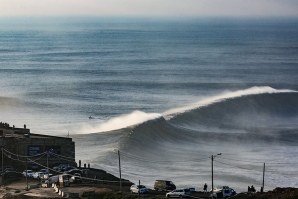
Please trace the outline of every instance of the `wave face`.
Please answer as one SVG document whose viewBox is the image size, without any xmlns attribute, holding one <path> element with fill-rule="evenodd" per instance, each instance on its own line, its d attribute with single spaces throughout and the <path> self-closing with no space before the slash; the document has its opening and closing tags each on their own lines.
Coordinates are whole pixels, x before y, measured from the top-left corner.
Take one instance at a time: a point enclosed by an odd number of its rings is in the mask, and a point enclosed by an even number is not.
<svg viewBox="0 0 298 199">
<path fill-rule="evenodd" d="M 187 128 L 197 128 L 195 129 L 205 128 L 236 129 L 247 129 L 261 127 L 277 127 L 280 125 L 286 124 L 296 117 L 298 112 L 297 99 L 297 93 L 278 93 L 272 94 L 264 93 L 266 94 L 252 95 L 231 99 L 227 99 L 224 101 L 216 103 L 206 106 L 178 115 L 169 121 L 171 124 Z"/>
<path fill-rule="evenodd" d="M 297 164 L 298 160 L 292 158 L 298 150 L 297 144 L 298 138 L 298 92 L 284 91 L 279 92 L 275 90 L 274 92 L 269 92 L 254 94 L 241 95 L 214 101 L 213 103 L 177 114 L 169 119 L 159 118 L 145 122 L 139 125 L 110 132 L 106 134 L 99 134 L 87 135 L 97 142 L 92 146 L 98 151 L 105 147 L 104 155 L 98 155 L 87 160 L 97 159 L 91 163 L 102 167 L 117 175 L 117 157 L 115 150 L 119 149 L 122 157 L 122 171 L 124 176 L 136 182 L 140 179 L 149 186 L 153 186 L 154 180 L 162 178 L 173 180 L 179 186 L 194 186 L 199 188 L 206 182 L 210 184 L 210 158 L 212 154 L 222 153 L 222 155 L 215 158 L 215 185 L 229 185 L 244 191 L 247 185 L 253 184 L 260 188 L 263 162 L 269 165 L 266 181 L 267 187 L 283 186 L 297 186 L 298 170 L 292 171 L 281 169 L 280 164 Z M 83 140 L 77 137 L 78 141 L 84 146 Z M 99 140 L 110 140 L 114 141 L 103 143 Z M 108 151 L 106 145 L 113 144 Z M 109 139 L 103 137 L 108 135 Z M 118 144 L 114 144 L 116 139 Z"/>
</svg>

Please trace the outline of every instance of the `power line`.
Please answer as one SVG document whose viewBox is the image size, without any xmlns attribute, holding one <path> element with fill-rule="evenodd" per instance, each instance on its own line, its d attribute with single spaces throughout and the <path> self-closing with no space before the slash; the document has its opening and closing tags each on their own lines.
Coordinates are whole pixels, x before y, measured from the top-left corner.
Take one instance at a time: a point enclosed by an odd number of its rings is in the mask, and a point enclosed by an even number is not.
<svg viewBox="0 0 298 199">
<path fill-rule="evenodd" d="M 230 160 L 235 161 L 241 162 L 254 163 L 259 163 L 263 164 L 265 162 L 263 161 L 257 161 L 245 160 L 230 158 L 222 157 L 222 159 Z M 266 161 L 266 164 L 274 165 L 278 165 L 281 164 L 279 165 L 288 164 L 298 164 L 298 162 L 270 162 Z"/>
<path fill-rule="evenodd" d="M 72 159 L 64 158 L 57 156 L 57 154 L 52 154 L 51 152 L 51 156 L 52 155 L 56 158 L 61 159 L 59 160 L 64 160 L 70 162 L 75 162 L 75 160 L 73 157 Z"/>
<path fill-rule="evenodd" d="M 230 167 L 241 169 L 252 171 L 257 171 L 257 170 L 246 168 L 238 166 L 236 166 L 222 162 L 215 160 L 214 161 L 224 165 L 226 165 Z"/>
<path fill-rule="evenodd" d="M 45 154 L 47 152 L 40 153 L 35 155 L 29 156 L 24 156 L 17 154 L 11 152 L 4 148 L 3 149 L 4 151 L 18 157 L 24 158 L 28 158 L 35 157 Z"/>
<path fill-rule="evenodd" d="M 243 162 L 252 163 L 262 163 L 265 161 L 257 161 L 243 160 L 230 158 L 222 157 L 222 159 L 230 160 L 235 161 Z"/>
<path fill-rule="evenodd" d="M 171 160 L 165 161 L 166 160 L 162 161 L 163 160 L 159 161 L 153 161 L 146 159 L 136 156 L 133 155 L 128 153 L 121 152 L 121 155 L 127 158 L 136 160 L 144 162 L 155 163 L 167 163 L 180 162 L 184 163 L 182 162 L 195 162 L 200 161 L 207 160 L 210 158 L 208 157 L 207 157 L 199 159 L 184 160 L 174 161 L 169 161 Z"/>
<path fill-rule="evenodd" d="M 3 153 L 6 157 L 12 160 L 21 162 L 25 163 L 27 161 L 25 161 L 18 159 L 13 158 L 10 154 Z"/>
<path fill-rule="evenodd" d="M 52 155 L 66 159 L 75 160 L 75 158 L 71 157 L 64 156 L 59 154 L 57 154 L 53 152 L 49 152 L 50 155 Z"/>
</svg>

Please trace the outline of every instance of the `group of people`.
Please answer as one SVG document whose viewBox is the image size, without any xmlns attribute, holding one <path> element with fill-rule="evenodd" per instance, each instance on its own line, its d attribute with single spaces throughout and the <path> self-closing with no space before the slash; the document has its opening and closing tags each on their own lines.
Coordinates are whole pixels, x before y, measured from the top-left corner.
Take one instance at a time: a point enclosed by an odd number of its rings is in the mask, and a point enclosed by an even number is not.
<svg viewBox="0 0 298 199">
<path fill-rule="evenodd" d="M 0 127 L 5 128 L 9 128 L 10 126 L 8 123 L 0 122 Z"/>
<path fill-rule="evenodd" d="M 251 188 L 249 185 L 248 188 L 248 192 L 254 192 L 252 193 L 256 192 L 256 190 L 252 184 Z"/>
</svg>

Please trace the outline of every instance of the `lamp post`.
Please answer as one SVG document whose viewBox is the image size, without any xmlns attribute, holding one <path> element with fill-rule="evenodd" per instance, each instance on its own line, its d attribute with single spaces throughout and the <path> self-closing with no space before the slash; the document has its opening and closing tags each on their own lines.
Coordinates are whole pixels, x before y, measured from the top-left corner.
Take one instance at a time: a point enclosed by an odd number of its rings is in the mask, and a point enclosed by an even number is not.
<svg viewBox="0 0 298 199">
<path fill-rule="evenodd" d="M 1 172 L 3 173 L 4 171 L 4 157 L 3 150 L 3 146 L 1 146 L 2 158 L 1 156 L 2 160 L 1 164 L 2 170 Z"/>
<path fill-rule="evenodd" d="M 28 159 L 26 156 L 26 174 L 25 172 L 26 176 L 26 191 L 30 190 L 29 189 L 28 182 Z"/>
<path fill-rule="evenodd" d="M 221 153 L 220 153 L 216 155 L 212 155 L 211 158 L 211 165 L 212 179 L 212 186 L 211 195 L 213 199 L 213 191 L 214 187 L 213 180 L 213 162 L 215 157 L 223 154 Z"/>
<path fill-rule="evenodd" d="M 46 169 L 47 173 L 47 177 L 48 179 L 47 182 L 48 180 L 47 187 L 49 187 L 49 151 L 48 149 L 46 153 L 47 155 L 47 171 Z"/>
<path fill-rule="evenodd" d="M 121 170 L 121 165 L 120 156 L 120 152 L 118 149 L 118 153 L 119 165 L 119 169 L 120 183 L 120 191 L 122 194 L 122 183 Z"/>
</svg>

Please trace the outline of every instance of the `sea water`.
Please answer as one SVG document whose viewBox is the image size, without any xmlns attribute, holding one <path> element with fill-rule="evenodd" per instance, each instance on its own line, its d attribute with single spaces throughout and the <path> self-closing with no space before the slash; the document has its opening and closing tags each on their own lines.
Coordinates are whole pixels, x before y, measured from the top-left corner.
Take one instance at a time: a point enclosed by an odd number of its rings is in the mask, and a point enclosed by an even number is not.
<svg viewBox="0 0 298 199">
<path fill-rule="evenodd" d="M 2 17 L 0 23 L 0 120 L 22 128 L 24 124 L 34 133 L 73 137 L 76 142 L 76 159 L 118 175 L 118 163 L 117 150 L 122 154 L 122 176 L 135 182 L 140 181 L 152 188 L 155 178 L 172 180 L 180 187 L 192 186 L 202 190 L 204 183 L 211 184 L 211 155 L 222 154 L 214 159 L 214 185 L 229 185 L 239 190 L 245 190 L 247 186 L 253 184 L 259 189 L 262 183 L 263 164 L 266 163 L 265 189 L 280 186 L 298 186 L 297 164 L 298 98 L 298 20 L 282 18 L 240 18 L 173 18 L 97 18 L 93 17 L 47 18 L 28 17 L 22 18 Z"/>
</svg>

